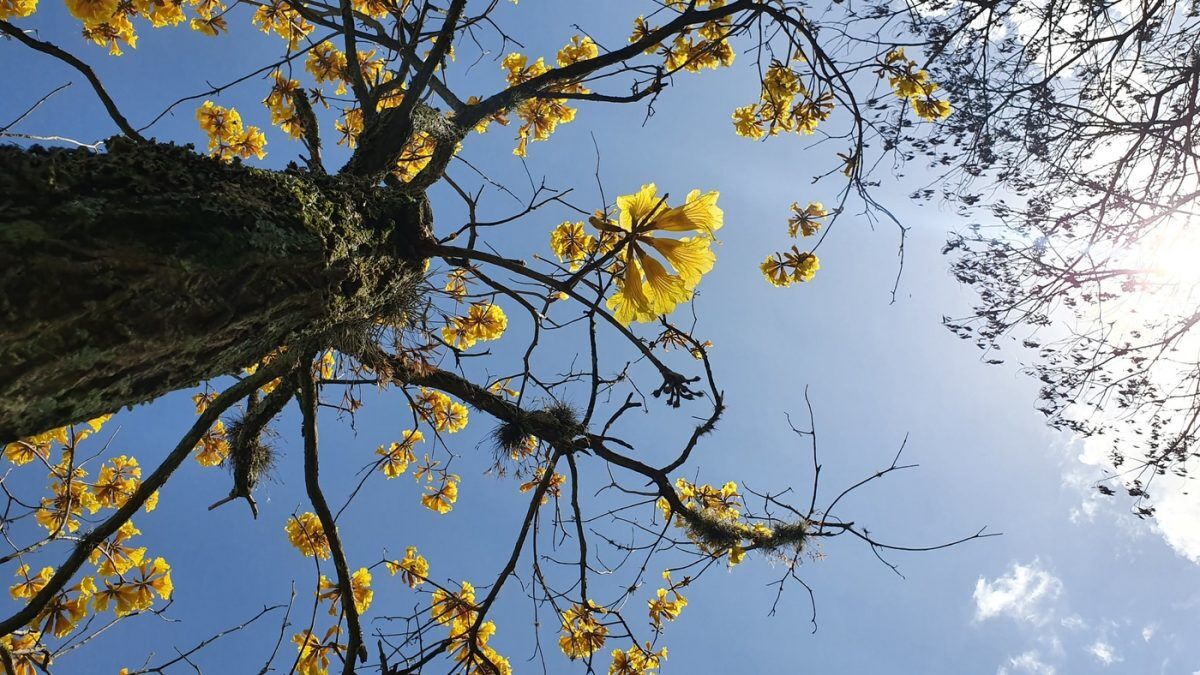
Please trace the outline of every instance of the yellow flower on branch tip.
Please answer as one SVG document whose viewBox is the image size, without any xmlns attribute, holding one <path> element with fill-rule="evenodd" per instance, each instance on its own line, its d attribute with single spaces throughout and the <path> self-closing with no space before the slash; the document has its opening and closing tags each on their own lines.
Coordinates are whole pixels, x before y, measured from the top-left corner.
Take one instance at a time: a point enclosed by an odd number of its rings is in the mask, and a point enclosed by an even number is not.
<svg viewBox="0 0 1200 675">
<path fill-rule="evenodd" d="M 113 576 L 124 575 L 128 570 L 144 561 L 146 549 L 145 547 L 136 548 L 125 546 L 125 542 L 134 536 L 142 533 L 133 526 L 132 521 L 126 521 L 110 539 L 102 543 L 89 554 L 89 562 L 97 567 L 97 572 L 102 576 Z"/>
<path fill-rule="evenodd" d="M 361 615 L 368 610 L 373 599 L 374 592 L 370 589 L 372 578 L 367 568 L 361 568 L 351 575 L 350 585 L 356 611 Z M 328 614 L 332 616 L 338 615 L 341 607 L 341 594 L 338 582 L 329 580 L 325 575 L 321 575 L 319 579 L 317 597 L 330 603 Z"/>
<path fill-rule="evenodd" d="M 669 572 L 664 572 L 664 578 L 671 588 L 659 588 L 654 599 L 648 601 L 650 619 L 656 631 L 661 631 L 664 619 L 672 622 L 679 616 L 683 608 L 687 606 L 687 599 L 678 592 L 677 588 L 684 584 L 671 584 Z M 668 593 L 672 595 L 672 599 L 668 599 Z"/>
<path fill-rule="evenodd" d="M 590 37 L 585 37 L 575 36 L 571 38 L 571 42 L 562 48 L 557 55 L 557 62 L 560 67 L 564 67 L 585 60 L 598 57 L 599 51 L 597 46 Z"/>
<path fill-rule="evenodd" d="M 821 266 L 818 257 L 810 252 L 801 252 L 794 245 L 791 250 L 769 256 L 760 266 L 761 271 L 768 282 L 777 287 L 784 287 L 789 286 L 793 283 L 811 281 Z"/>
<path fill-rule="evenodd" d="M 460 477 L 456 474 L 452 474 L 442 471 L 440 484 L 436 485 L 432 482 L 426 484 L 425 490 L 429 493 L 421 496 L 421 503 L 429 509 L 443 515 L 451 511 L 458 497 L 458 484 Z"/>
<path fill-rule="evenodd" d="M 55 570 L 53 567 L 45 567 L 35 576 L 29 576 L 30 565 L 24 564 L 17 568 L 16 576 L 23 580 L 10 587 L 10 595 L 15 599 L 31 599 L 45 586 L 53 575 Z"/>
<path fill-rule="evenodd" d="M 294 635 L 292 639 L 296 645 L 299 653 L 297 658 L 296 671 L 300 675 L 327 675 L 330 662 L 330 653 L 339 653 L 345 649 L 345 645 L 339 644 L 333 639 L 336 635 L 339 627 L 335 626 L 326 632 L 324 643 L 308 630 Z"/>
<path fill-rule="evenodd" d="M 462 404 L 452 401 L 449 396 L 439 391 L 422 387 L 418 396 L 411 401 L 410 405 L 422 420 L 431 425 L 438 431 L 454 433 L 464 428 L 468 422 L 468 411 Z"/>
<path fill-rule="evenodd" d="M 229 455 L 230 448 L 224 422 L 218 419 L 202 437 L 194 449 L 196 461 L 202 466 L 209 467 L 222 465 Z M 198 410 L 201 405 L 197 404 Z"/>
<path fill-rule="evenodd" d="M 478 302 L 472 304 L 466 316 L 453 318 L 448 326 L 443 329 L 443 339 L 457 349 L 466 349 L 472 346 L 478 341 L 487 341 L 499 339 L 507 328 L 507 317 L 498 305 L 488 302 Z"/>
<path fill-rule="evenodd" d="M 43 672 L 45 665 L 42 660 L 42 652 L 38 648 L 42 633 L 33 629 L 20 632 L 14 632 L 0 638 L 0 644 L 10 653 L 13 663 L 13 675 L 38 675 Z"/>
<path fill-rule="evenodd" d="M 148 609 L 153 605 L 154 595 L 158 595 L 162 600 L 169 600 L 173 591 L 170 567 L 162 557 L 149 561 L 143 561 L 133 568 L 122 578 L 105 580 L 105 589 L 95 594 L 94 603 L 96 613 L 106 611 L 115 599 L 114 613 L 119 617 Z"/>
<path fill-rule="evenodd" d="M 461 300 L 468 294 L 469 290 L 468 286 L 470 273 L 468 269 L 454 269 L 447 274 L 446 283 L 443 290 L 457 300 Z"/>
<path fill-rule="evenodd" d="M 596 237 L 586 232 L 582 222 L 568 222 L 560 223 L 552 232 L 550 244 L 551 248 L 560 261 L 569 263 L 571 272 L 580 269 L 582 261 L 595 252 L 598 242 Z"/>
<path fill-rule="evenodd" d="M 406 472 L 409 464 L 416 461 L 415 455 L 413 451 L 415 444 L 424 440 L 423 434 L 417 430 L 404 430 L 402 434 L 402 442 L 392 442 L 386 449 L 381 445 L 375 453 L 384 457 L 381 461 L 381 469 L 388 479 L 396 478 Z"/>
<path fill-rule="evenodd" d="M 446 647 L 455 661 L 464 665 L 465 675 L 511 675 L 512 669 L 508 660 L 486 644 L 494 636 L 496 629 L 494 622 L 486 620 L 473 630 L 473 621 L 457 619 L 450 624 L 450 644 Z"/>
<path fill-rule="evenodd" d="M 44 634 L 48 633 L 60 638 L 64 637 L 75 631 L 76 627 L 87 615 L 89 602 L 96 590 L 94 578 L 85 576 L 77 584 L 54 595 L 41 611 L 36 619 L 31 623 L 31 627 L 40 624 L 40 632 Z"/>
<path fill-rule="evenodd" d="M 653 675 L 653 671 L 658 670 L 661 666 L 661 661 L 667 659 L 667 648 L 661 648 L 656 652 L 652 650 L 649 642 L 644 648 L 635 644 L 628 650 L 617 649 L 612 652 L 612 659 L 607 675 Z"/>
<path fill-rule="evenodd" d="M 304 512 L 289 519 L 285 528 L 291 544 L 305 556 L 314 556 L 320 559 L 328 559 L 331 554 L 330 545 L 319 519 L 313 512 Z"/>
<path fill-rule="evenodd" d="M 623 246 L 616 258 L 623 264 L 623 271 L 617 278 L 617 291 L 606 303 L 621 323 L 650 322 L 674 310 L 677 305 L 690 300 L 693 290 L 715 263 L 715 255 L 710 249 L 714 232 L 723 226 L 723 212 L 717 205 L 718 193 L 693 190 L 681 206 L 670 207 L 657 194 L 656 186 L 652 183 L 642 186 L 640 192 L 617 198 L 618 219 L 615 223 L 595 215 L 589 220 L 598 230 L 616 233 L 620 238 L 618 245 Z M 694 236 L 673 239 L 662 234 L 692 232 Z M 674 269 L 674 274 L 669 273 L 663 263 L 651 255 L 652 250 Z"/>
<path fill-rule="evenodd" d="M 302 39 L 314 30 L 314 26 L 308 22 L 285 0 L 271 0 L 270 4 L 264 4 L 260 5 L 253 16 L 252 21 L 264 33 L 274 32 L 287 41 L 289 50 L 295 50 Z"/>
<path fill-rule="evenodd" d="M 541 506 L 547 504 L 550 496 L 553 496 L 556 500 L 561 494 L 561 487 L 566 483 L 566 477 L 562 474 L 555 472 L 550 478 L 546 490 L 542 495 L 540 502 Z M 530 481 L 524 483 L 519 486 L 519 492 L 524 493 L 534 490 L 541 482 L 545 474 L 545 467 L 539 467 Z"/>
<path fill-rule="evenodd" d="M 812 202 L 802 209 L 794 202 L 791 207 L 793 214 L 788 221 L 788 228 L 789 236 L 794 237 L 800 232 L 805 238 L 814 235 L 822 226 L 820 220 L 830 215 L 820 202 Z"/>
<path fill-rule="evenodd" d="M 604 609 L 596 608 L 589 599 L 586 607 L 578 604 L 573 605 L 561 614 L 563 635 L 559 638 L 560 649 L 571 659 L 585 658 L 602 648 L 609 629 L 596 619 L 596 614 L 604 613 Z"/>
<path fill-rule="evenodd" d="M 403 581 L 412 588 L 417 588 L 429 577 L 429 565 L 426 559 L 418 553 L 417 548 L 411 546 L 406 549 L 406 556 L 401 561 L 387 561 L 386 565 L 391 576 L 400 573 Z"/>
<path fill-rule="evenodd" d="M 0 20 L 7 20 L 13 18 L 23 18 L 31 15 L 37 10 L 38 0 L 0 0 Z"/>
<path fill-rule="evenodd" d="M 433 591 L 431 611 L 432 618 L 443 625 L 458 621 L 473 623 L 476 617 L 475 598 L 475 590 L 472 584 L 462 580 L 458 594 L 450 593 L 440 588 Z"/>
</svg>

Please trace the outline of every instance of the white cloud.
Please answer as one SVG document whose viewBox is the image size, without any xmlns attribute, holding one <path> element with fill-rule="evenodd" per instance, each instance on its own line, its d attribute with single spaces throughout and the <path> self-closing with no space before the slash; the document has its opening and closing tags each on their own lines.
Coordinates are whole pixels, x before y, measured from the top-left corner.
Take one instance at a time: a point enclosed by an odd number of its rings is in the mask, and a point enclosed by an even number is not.
<svg viewBox="0 0 1200 675">
<path fill-rule="evenodd" d="M 1062 594 L 1063 584 L 1059 579 L 1042 568 L 1040 562 L 1036 559 L 1028 565 L 1013 564 L 1011 572 L 992 581 L 980 577 L 977 581 L 973 596 L 976 605 L 975 620 L 984 620 L 1006 614 L 1015 620 L 1028 622 L 1038 625 L 1046 623 L 1053 611 L 1052 602 Z"/>
<path fill-rule="evenodd" d="M 1143 521 L 1129 517 L 1126 509 L 1130 499 L 1119 493 L 1115 499 L 1127 501 L 1120 502 L 1121 508 L 1101 506 L 1102 501 L 1110 501 L 1100 496 L 1091 484 L 1101 475 L 1095 468 L 1115 473 L 1105 439 L 1094 437 L 1089 439 L 1082 439 L 1078 446 L 1081 450 L 1077 457 L 1079 464 L 1067 468 L 1065 483 L 1080 488 L 1086 495 L 1079 507 L 1072 509 L 1070 515 L 1072 522 L 1078 523 L 1096 520 L 1098 512 L 1102 509 L 1115 520 L 1117 525 L 1131 534 L 1152 530 L 1161 536 L 1174 551 L 1194 563 L 1200 563 L 1200 493 L 1187 490 L 1192 484 L 1188 479 L 1169 473 L 1154 476 L 1151 494 L 1156 517 Z M 1200 470 L 1200 462 L 1194 458 L 1186 463 L 1191 473 Z M 1084 467 L 1078 472 L 1075 467 Z"/>
<path fill-rule="evenodd" d="M 1141 634 L 1144 641 L 1149 642 L 1153 637 L 1157 629 L 1157 626 L 1153 624 L 1143 627 Z"/>
<path fill-rule="evenodd" d="M 1061 620 L 1061 625 L 1068 630 L 1075 631 L 1081 630 L 1087 627 L 1086 621 L 1079 614 L 1071 614 Z"/>
<path fill-rule="evenodd" d="M 1098 640 L 1087 648 L 1087 651 L 1105 666 L 1111 665 L 1112 663 L 1123 660 L 1121 656 L 1117 654 L 1113 646 L 1101 640 Z"/>
<path fill-rule="evenodd" d="M 1006 664 L 1000 666 L 997 671 L 997 675 L 1011 675 L 1017 673 L 1029 673 L 1035 675 L 1053 675 L 1057 672 L 1055 667 L 1041 661 L 1040 656 L 1037 651 L 1028 651 L 1015 657 L 1011 657 Z"/>
</svg>

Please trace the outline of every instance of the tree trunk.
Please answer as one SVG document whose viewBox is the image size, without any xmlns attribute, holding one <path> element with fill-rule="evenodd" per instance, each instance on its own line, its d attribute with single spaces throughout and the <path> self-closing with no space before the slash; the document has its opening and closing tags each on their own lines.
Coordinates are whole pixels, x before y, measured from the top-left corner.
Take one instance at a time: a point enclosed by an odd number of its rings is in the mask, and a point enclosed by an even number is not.
<svg viewBox="0 0 1200 675">
<path fill-rule="evenodd" d="M 280 346 L 325 347 L 331 334 L 364 329 L 398 316 L 414 302 L 423 262 L 419 252 L 430 239 L 431 214 L 425 196 L 405 196 L 353 178 L 318 175 L 302 171 L 270 172 L 202 157 L 186 147 L 112 140 L 103 155 L 83 150 L 0 147 L 0 444 L 62 425 L 81 421 L 249 366 Z"/>
</svg>

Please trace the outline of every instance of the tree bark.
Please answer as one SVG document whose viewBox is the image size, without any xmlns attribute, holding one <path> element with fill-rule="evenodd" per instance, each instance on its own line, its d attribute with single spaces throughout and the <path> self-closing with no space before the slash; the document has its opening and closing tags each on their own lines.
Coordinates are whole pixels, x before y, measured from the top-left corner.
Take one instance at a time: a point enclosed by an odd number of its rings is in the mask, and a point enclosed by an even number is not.
<svg viewBox="0 0 1200 675">
<path fill-rule="evenodd" d="M 431 215 L 425 195 L 404 195 L 352 177 L 332 177 L 294 170 L 273 173 L 200 156 L 187 147 L 112 139 L 103 155 L 84 150 L 0 147 L 0 444 L 62 425 L 87 420 L 250 365 L 281 346 L 325 347 L 332 338 L 397 318 L 414 302 L 424 262 L 420 252 L 431 239 Z"/>
</svg>

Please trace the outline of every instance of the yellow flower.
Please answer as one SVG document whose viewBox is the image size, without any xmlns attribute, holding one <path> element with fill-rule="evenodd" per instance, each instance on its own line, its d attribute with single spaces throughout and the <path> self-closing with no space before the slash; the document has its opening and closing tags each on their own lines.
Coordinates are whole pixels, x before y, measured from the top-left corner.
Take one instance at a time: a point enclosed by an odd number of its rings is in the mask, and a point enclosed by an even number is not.
<svg viewBox="0 0 1200 675">
<path fill-rule="evenodd" d="M 612 652 L 612 662 L 608 670 L 608 675 L 653 675 L 652 671 L 658 670 L 661 666 L 661 661 L 667 659 L 667 651 L 665 647 L 660 649 L 656 652 L 651 651 L 651 646 L 648 642 L 644 648 L 635 644 L 629 649 L 624 651 L 617 649 Z"/>
<path fill-rule="evenodd" d="M 422 504 L 427 508 L 443 515 L 451 511 L 458 497 L 458 488 L 459 476 L 442 471 L 440 485 L 435 485 L 432 481 L 426 484 L 425 489 L 428 493 L 421 497 Z"/>
<path fill-rule="evenodd" d="M 384 457 L 381 461 L 381 469 L 389 480 L 403 474 L 407 470 L 409 463 L 417 461 L 413 450 L 415 444 L 424 440 L 423 434 L 417 430 L 404 430 L 402 434 L 403 439 L 400 443 L 394 442 L 386 449 L 381 445 L 375 453 Z"/>
<path fill-rule="evenodd" d="M 142 564 L 146 551 L 145 547 L 135 548 L 124 546 L 124 542 L 141 533 L 130 521 L 126 521 L 111 539 L 101 543 L 89 556 L 89 562 L 97 566 L 97 572 L 103 576 L 113 576 L 124 575 L 130 568 Z"/>
<path fill-rule="evenodd" d="M 44 664 L 42 660 L 45 653 L 45 648 L 38 649 L 41 638 L 41 633 L 32 629 L 20 632 L 15 632 L 0 638 L 0 645 L 7 649 L 12 658 L 14 670 L 12 675 L 38 675 L 43 672 Z"/>
<path fill-rule="evenodd" d="M 89 601 L 97 589 L 92 577 L 83 577 L 79 583 L 54 595 L 31 625 L 41 624 L 41 634 L 49 633 L 61 638 L 71 634 L 87 614 Z"/>
<path fill-rule="evenodd" d="M 53 567 L 44 567 L 37 576 L 30 577 L 28 573 L 30 569 L 29 565 L 23 563 L 16 571 L 16 576 L 24 580 L 10 587 L 10 594 L 15 599 L 30 599 L 40 592 L 53 575 L 55 570 Z"/>
<path fill-rule="evenodd" d="M 602 648 L 608 632 L 607 627 L 599 623 L 595 617 L 595 613 L 603 613 L 604 609 L 596 609 L 589 599 L 586 607 L 578 604 L 573 605 L 562 614 L 562 635 L 559 639 L 560 648 L 570 659 L 585 658 Z"/>
<path fill-rule="evenodd" d="M 590 37 L 573 36 L 569 44 L 563 47 L 557 54 L 557 62 L 560 67 L 566 66 L 581 61 L 598 57 L 599 50 L 597 46 Z"/>
<path fill-rule="evenodd" d="M 374 593 L 370 587 L 372 579 L 369 569 L 361 568 L 351 575 L 351 589 L 354 600 L 354 606 L 360 616 L 370 608 Z M 317 594 L 318 599 L 329 601 L 328 614 L 332 616 L 338 615 L 341 605 L 340 589 L 337 583 L 328 579 L 325 575 L 320 575 Z"/>
<path fill-rule="evenodd" d="M 324 643 L 308 630 L 294 635 L 292 639 L 298 648 L 297 671 L 300 675 L 327 675 L 330 662 L 330 652 L 339 653 L 345 649 L 345 645 L 339 644 L 333 639 L 338 633 L 340 626 L 335 626 L 327 630 Z"/>
<path fill-rule="evenodd" d="M 403 148 L 397 161 L 396 168 L 393 172 L 402 182 L 411 182 L 430 162 L 436 149 L 436 142 L 432 136 L 425 132 L 418 132 L 411 137 Z"/>
<path fill-rule="evenodd" d="M 272 0 L 271 4 L 260 5 L 253 16 L 252 21 L 264 33 L 276 32 L 280 37 L 287 41 L 289 50 L 295 50 L 302 39 L 313 31 L 314 27 L 289 5 L 287 0 Z"/>
<path fill-rule="evenodd" d="M 762 264 L 760 268 L 767 281 L 778 287 L 786 287 L 793 283 L 810 281 L 821 266 L 818 257 L 810 252 L 801 252 L 794 245 L 791 250 L 769 256 Z"/>
<path fill-rule="evenodd" d="M 541 497 L 540 504 L 544 505 L 548 503 L 549 497 L 552 496 L 557 499 L 561 494 L 561 486 L 565 484 L 567 478 L 562 474 L 555 472 L 551 477 L 546 490 Z M 545 475 L 545 467 L 539 467 L 530 481 L 524 483 L 519 486 L 519 492 L 525 493 L 535 489 Z"/>
<path fill-rule="evenodd" d="M 422 420 L 432 425 L 438 431 L 454 433 L 466 427 L 468 420 L 468 411 L 463 405 L 453 401 L 445 394 L 439 391 L 421 388 L 420 393 L 410 404 Z"/>
<path fill-rule="evenodd" d="M 111 580 L 105 580 L 106 589 L 95 594 L 94 603 L 96 612 L 106 611 L 112 601 L 116 601 L 114 612 L 119 617 L 151 608 L 155 593 L 163 600 L 169 600 L 173 591 L 173 583 L 171 579 L 170 567 L 162 557 L 149 561 L 141 562 L 122 578 Z"/>
<path fill-rule="evenodd" d="M 684 584 L 672 584 L 669 571 L 664 571 L 663 577 L 670 586 L 666 588 L 659 588 L 654 599 L 648 601 L 650 619 L 656 631 L 661 631 L 663 620 L 673 621 L 678 617 L 684 607 L 688 604 L 686 599 L 676 589 Z M 668 593 L 672 594 L 672 598 L 668 600 Z"/>
<path fill-rule="evenodd" d="M 488 341 L 500 338 L 507 327 L 507 317 L 498 305 L 488 302 L 473 303 L 468 311 L 468 315 L 463 317 L 454 317 L 443 330 L 443 339 L 457 349 L 466 349 L 472 346 L 478 341 Z"/>
<path fill-rule="evenodd" d="M 195 448 L 195 459 L 202 466 L 209 467 L 221 465 L 228 457 L 230 450 L 224 422 L 218 419 L 213 425 L 201 438 Z M 197 408 L 200 409 L 200 403 L 197 403 Z"/>
<path fill-rule="evenodd" d="M 109 463 L 102 466 L 96 481 L 92 487 L 94 496 L 101 507 L 119 508 L 137 488 L 141 482 L 141 470 L 136 459 L 125 455 L 121 455 L 111 459 Z"/>
<path fill-rule="evenodd" d="M 432 595 L 431 615 L 439 623 L 444 625 L 459 621 L 469 624 L 474 622 L 476 616 L 474 587 L 468 581 L 462 581 L 459 592 L 455 595 L 439 588 L 435 590 Z"/>
<path fill-rule="evenodd" d="M 690 300 L 693 290 L 715 263 L 715 256 L 710 248 L 714 234 L 723 224 L 723 212 L 717 205 L 718 193 L 692 190 L 682 206 L 668 207 L 658 195 L 653 183 L 642 186 L 638 193 L 617 198 L 619 217 L 616 223 L 597 217 L 591 219 L 592 225 L 603 231 L 615 232 L 622 237 L 623 248 L 617 256 L 625 268 L 617 280 L 618 290 L 606 303 L 621 323 L 650 322 L 674 310 L 677 305 Z M 673 239 L 659 233 L 695 232 L 695 236 Z M 675 274 L 669 274 L 663 263 L 650 255 L 653 250 L 674 268 Z"/>
<path fill-rule="evenodd" d="M 582 222 L 568 222 L 560 223 L 552 232 L 550 244 L 553 251 L 560 261 L 569 263 L 571 272 L 579 269 L 583 260 L 596 251 L 597 243 L 596 237 L 585 232 Z"/>
<path fill-rule="evenodd" d="M 429 577 L 429 565 L 426 559 L 418 553 L 417 548 L 411 546 L 406 549 L 406 556 L 401 561 L 387 561 L 386 565 L 391 575 L 395 575 L 399 572 L 403 581 L 414 589 L 421 585 Z"/>
<path fill-rule="evenodd" d="M 7 20 L 13 18 L 20 18 L 30 16 L 36 11 L 38 0 L 0 0 L 0 20 Z"/>
<path fill-rule="evenodd" d="M 448 272 L 446 283 L 443 290 L 456 300 L 461 300 L 468 294 L 469 270 L 465 269 L 456 269 Z"/>
<path fill-rule="evenodd" d="M 331 554 L 330 545 L 319 519 L 313 512 L 305 512 L 289 519 L 286 526 L 286 531 L 289 539 L 293 546 L 305 556 L 314 556 L 320 559 L 328 559 Z"/>
<path fill-rule="evenodd" d="M 793 214 L 789 219 L 788 224 L 789 236 L 795 237 L 799 231 L 806 237 L 814 235 L 822 225 L 820 219 L 827 217 L 828 213 L 820 202 L 811 202 L 802 210 L 797 203 L 793 203 L 791 207 Z"/>
</svg>

